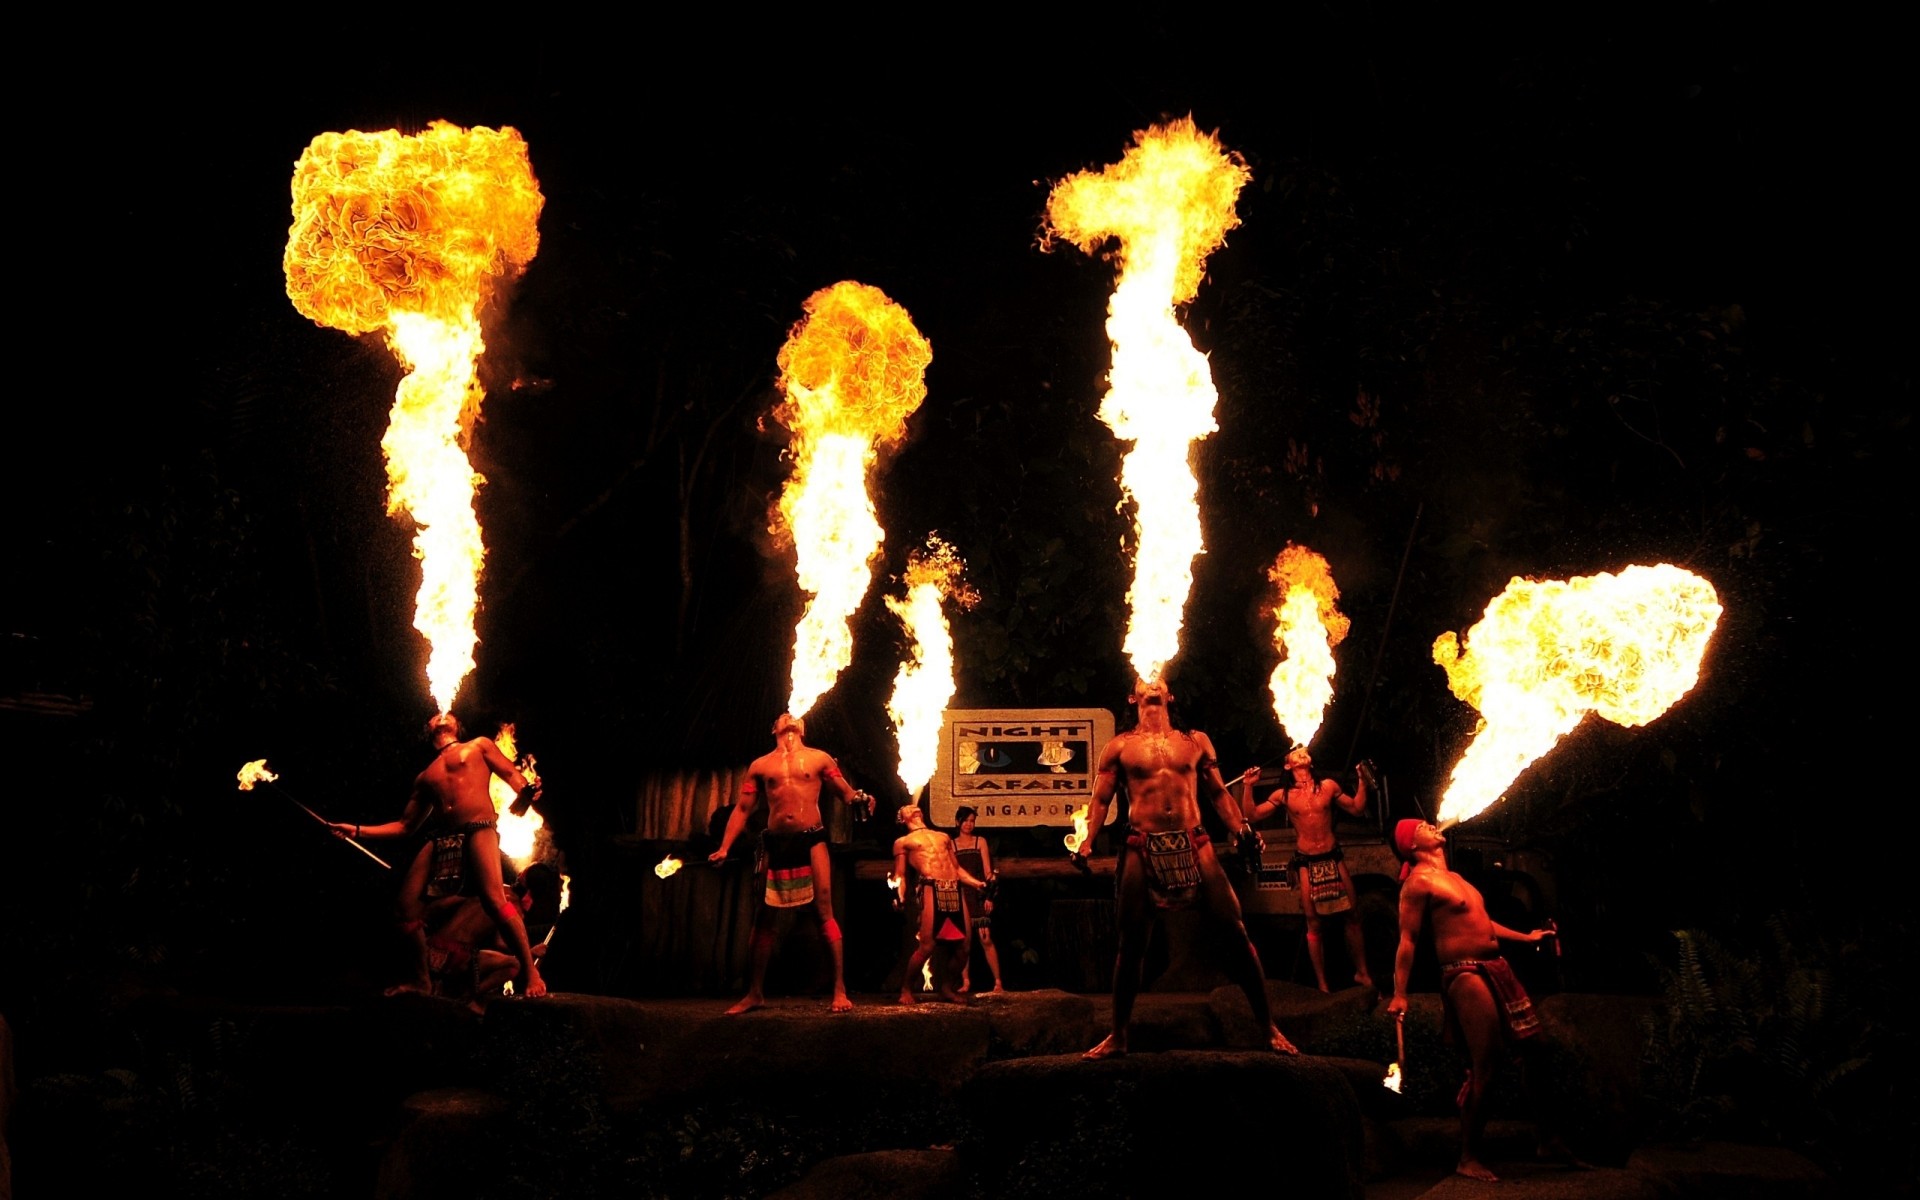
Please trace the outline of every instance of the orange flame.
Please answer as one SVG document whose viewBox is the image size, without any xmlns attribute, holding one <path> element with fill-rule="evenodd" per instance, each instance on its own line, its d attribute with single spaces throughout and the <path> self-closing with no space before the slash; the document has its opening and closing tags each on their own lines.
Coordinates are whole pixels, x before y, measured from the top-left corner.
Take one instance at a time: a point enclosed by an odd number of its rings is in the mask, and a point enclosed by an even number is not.
<svg viewBox="0 0 1920 1200">
<path fill-rule="evenodd" d="M 557 910 L 561 912 L 566 911 L 570 903 L 570 875 L 563 873 L 561 877 L 561 892 Z"/>
<path fill-rule="evenodd" d="M 955 691 L 952 638 L 942 601 L 951 599 L 965 611 L 978 602 L 978 594 L 963 581 L 964 564 L 952 546 L 930 535 L 925 548 L 912 553 L 904 577 L 906 598 L 886 597 L 886 605 L 905 625 L 910 640 L 908 657 L 899 668 L 888 710 L 895 727 L 899 751 L 898 773 L 910 797 L 918 795 L 936 769 L 943 714 Z"/>
<path fill-rule="evenodd" d="M 267 769 L 266 760 L 262 759 L 245 763 L 237 774 L 238 790 L 251 791 L 257 782 L 273 782 L 279 778 L 276 774 Z"/>
<path fill-rule="evenodd" d="M 905 434 L 905 422 L 926 396 L 924 377 L 932 349 L 905 310 L 876 288 L 849 280 L 816 292 L 803 303 L 807 316 L 796 325 L 777 357 L 785 399 L 774 415 L 792 431 L 793 472 L 780 500 L 772 532 L 795 545 L 799 585 L 811 598 L 796 630 L 788 713 L 803 718 L 851 660 L 850 618 L 871 585 L 872 565 L 884 537 L 866 481 L 881 448 L 896 445 Z"/>
<path fill-rule="evenodd" d="M 1454 769 L 1438 812 L 1442 827 L 1473 817 L 1497 800 L 1520 772 L 1548 751 L 1589 712 L 1630 728 L 1646 724 L 1662 715 L 1697 683 L 1705 650 L 1723 610 L 1711 583 L 1669 563 L 1559 581 L 1514 578 L 1460 641 L 1450 630 L 1434 641 L 1433 657 L 1447 672 L 1451 691 L 1482 714 L 1472 740 Z"/>
<path fill-rule="evenodd" d="M 539 835 L 544 827 L 544 820 L 532 807 L 519 816 L 510 811 L 510 806 L 517 797 L 510 784 L 495 775 L 490 777 L 489 795 L 496 811 L 500 849 L 522 870 L 540 856 Z M 516 758 L 515 725 L 508 723 L 501 726 L 494 740 L 502 753 L 509 759 Z M 533 757 L 529 756 L 519 765 L 529 784 L 539 781 Z"/>
<path fill-rule="evenodd" d="M 426 679 L 438 711 L 447 711 L 474 662 L 477 587 L 484 551 L 473 499 L 481 480 L 465 454 L 483 396 L 474 368 L 483 351 L 478 312 L 502 279 L 517 276 L 538 250 L 537 218 L 543 203 L 523 139 L 513 128 L 468 130 L 437 120 L 423 134 L 328 132 L 315 137 L 294 167 L 293 220 L 283 261 L 289 297 L 299 312 L 322 325 L 359 335 L 381 330 L 410 373 L 400 383 L 382 447 L 388 463 L 388 513 L 409 515 L 415 523 L 414 555 L 423 566 L 414 623 L 430 645 Z"/>
<path fill-rule="evenodd" d="M 1178 651 L 1183 612 L 1192 583 L 1192 559 L 1204 551 L 1197 496 L 1199 488 L 1189 462 L 1192 443 L 1216 430 L 1213 412 L 1216 396 L 1207 362 L 1177 321 L 1174 310 L 1197 294 L 1205 260 L 1238 222 L 1233 205 L 1251 170 L 1187 118 L 1140 132 L 1120 162 L 1097 174 L 1083 171 L 1060 182 L 1050 193 L 1046 238 L 1061 238 L 1090 253 L 1116 237 L 1119 278 L 1109 306 L 1108 335 L 1115 352 L 1100 416 L 1118 438 L 1135 443 L 1123 460 L 1121 490 L 1135 502 L 1135 574 L 1128 598 L 1132 610 L 1125 645 L 1139 679 L 1158 680 Z"/>
<path fill-rule="evenodd" d="M 1077 852 L 1090 836 L 1090 817 L 1086 807 L 1081 807 L 1073 814 L 1073 832 L 1063 838 L 1063 844 L 1070 854 Z"/>
<path fill-rule="evenodd" d="M 677 873 L 685 865 L 681 859 L 669 855 L 661 860 L 654 869 L 657 877 L 661 879 L 666 879 Z"/>
<path fill-rule="evenodd" d="M 1387 1089 L 1397 1093 L 1402 1093 L 1402 1074 L 1399 1062 L 1391 1063 L 1382 1082 Z"/>
<path fill-rule="evenodd" d="M 1336 665 L 1331 651 L 1349 633 L 1350 621 L 1334 606 L 1340 595 L 1326 559 L 1310 549 L 1288 543 L 1269 570 L 1267 577 L 1281 589 L 1281 602 L 1273 609 L 1276 620 L 1274 639 L 1283 656 L 1269 678 L 1275 716 L 1295 744 L 1309 745 L 1320 727 L 1332 695 Z"/>
</svg>

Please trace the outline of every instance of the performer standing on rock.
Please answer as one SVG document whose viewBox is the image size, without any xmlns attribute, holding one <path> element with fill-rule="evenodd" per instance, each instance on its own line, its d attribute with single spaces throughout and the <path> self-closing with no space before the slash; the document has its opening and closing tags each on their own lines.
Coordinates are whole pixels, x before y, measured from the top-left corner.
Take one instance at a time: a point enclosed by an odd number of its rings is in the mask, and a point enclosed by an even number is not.
<svg viewBox="0 0 1920 1200">
<path fill-rule="evenodd" d="M 970 953 L 971 915 L 967 898 L 968 892 L 983 892 L 987 883 L 961 866 L 949 834 L 927 827 L 919 806 L 910 804 L 899 808 L 896 820 L 908 830 L 893 844 L 893 878 L 899 882 L 898 902 L 915 913 L 918 940 L 903 974 L 900 1003 L 910 1005 L 917 1001 L 912 989 L 917 977 L 939 944 L 947 949 L 935 967 L 935 985 L 938 998 L 955 1004 L 968 1002 L 954 990 L 955 956 Z M 918 897 L 910 906 L 906 899 L 910 891 Z"/>
<path fill-rule="evenodd" d="M 514 788 L 517 796 L 510 809 L 520 815 L 539 797 L 539 791 L 487 736 L 462 741 L 459 721 L 448 711 L 431 717 L 426 730 L 435 750 L 435 759 L 416 779 L 401 819 L 377 825 L 328 824 L 337 836 L 359 838 L 397 837 L 423 832 L 428 836 L 406 868 L 397 905 L 399 927 L 410 943 L 415 958 L 410 979 L 389 991 L 432 992 L 432 982 L 424 918 L 428 894 L 477 896 L 519 964 L 520 996 L 537 997 L 546 995 L 518 906 L 508 901 L 504 892 L 496 812 L 490 794 L 490 780 L 496 774 Z"/>
<path fill-rule="evenodd" d="M 1488 1116 L 1486 1097 L 1501 1062 L 1515 1051 L 1522 1051 L 1523 1081 L 1531 1092 L 1535 1081 L 1524 1060 L 1524 1051 L 1541 1029 L 1529 998 L 1509 964 L 1501 957 L 1500 940 L 1534 943 L 1556 936 L 1552 928 L 1520 933 L 1492 921 L 1479 890 L 1447 865 L 1444 834 L 1430 822 L 1405 819 L 1394 827 L 1394 849 L 1403 862 L 1399 916 L 1400 938 L 1395 960 L 1394 993 L 1387 1012 L 1402 1022 L 1408 1009 L 1407 988 L 1422 930 L 1430 926 L 1441 969 L 1441 994 L 1448 1038 L 1464 1043 L 1469 1057 L 1468 1074 L 1457 1099 L 1462 1114 L 1461 1149 L 1455 1173 L 1471 1178 L 1494 1182 L 1498 1177 L 1480 1160 L 1481 1143 Z M 1558 1138 L 1539 1128 L 1536 1118 L 1539 1156 L 1583 1167 Z"/>
<path fill-rule="evenodd" d="M 812 905 L 830 952 L 833 970 L 832 1012 L 850 1011 L 853 1006 L 845 989 L 842 934 L 833 912 L 831 863 L 820 805 L 823 786 L 831 785 L 847 804 L 871 811 L 872 798 L 849 785 L 832 756 L 804 744 L 804 720 L 783 713 L 772 726 L 777 748 L 752 762 L 718 849 L 708 857 L 715 865 L 724 862 L 765 795 L 770 809 L 756 868 L 765 870 L 765 886 L 752 937 L 749 992 L 726 1012 L 731 1016 L 763 1007 L 765 977 L 776 938 L 775 923 L 778 912 Z"/>
<path fill-rule="evenodd" d="M 1154 911 L 1199 903 L 1228 934 L 1230 971 L 1245 992 L 1255 1019 L 1267 1032 L 1267 1045 L 1276 1052 L 1298 1053 L 1272 1020 L 1263 969 L 1245 927 L 1239 903 L 1204 830 L 1198 796 L 1203 791 L 1229 828 L 1239 827 L 1243 853 L 1258 855 L 1261 842 L 1225 787 L 1211 740 L 1204 732 L 1172 728 L 1168 709 L 1174 698 L 1164 681 L 1138 681 L 1128 701 L 1137 708 L 1137 727 L 1112 738 L 1099 755 L 1096 784 L 1088 805 L 1088 830 L 1100 831 L 1116 793 L 1127 795 L 1127 831 L 1115 872 L 1119 944 L 1114 974 L 1111 1034 L 1084 1055 L 1091 1060 L 1125 1054 L 1132 1009 L 1141 983 L 1147 938 Z M 1091 854 L 1092 832 L 1074 852 L 1078 859 Z"/>
<path fill-rule="evenodd" d="M 986 882 L 986 889 L 967 888 L 966 901 L 974 935 L 978 940 L 994 981 L 990 992 L 997 995 L 1005 991 L 1003 973 L 991 930 L 991 918 L 995 904 L 992 897 L 997 881 L 988 844 L 977 832 L 977 809 L 963 804 L 955 810 L 956 832 L 953 836 L 953 847 L 960 866 Z M 971 945 L 962 954 L 960 992 L 970 992 Z"/>
<path fill-rule="evenodd" d="M 1334 778 L 1314 780 L 1311 753 L 1301 745 L 1286 755 L 1285 766 L 1293 778 L 1289 786 L 1273 791 L 1264 802 L 1251 803 L 1258 771 L 1251 768 L 1242 782 L 1246 820 L 1255 824 L 1277 809 L 1284 809 L 1296 834 L 1295 854 L 1288 865 L 1304 917 L 1306 945 L 1320 992 L 1329 992 L 1322 938 L 1323 919 L 1331 917 L 1342 926 L 1357 985 L 1372 987 L 1372 980 L 1366 964 L 1362 927 L 1354 911 L 1357 895 L 1334 830 L 1335 808 L 1357 817 L 1366 811 L 1369 787 L 1369 767 L 1361 764 L 1355 793 L 1349 796 Z"/>
</svg>

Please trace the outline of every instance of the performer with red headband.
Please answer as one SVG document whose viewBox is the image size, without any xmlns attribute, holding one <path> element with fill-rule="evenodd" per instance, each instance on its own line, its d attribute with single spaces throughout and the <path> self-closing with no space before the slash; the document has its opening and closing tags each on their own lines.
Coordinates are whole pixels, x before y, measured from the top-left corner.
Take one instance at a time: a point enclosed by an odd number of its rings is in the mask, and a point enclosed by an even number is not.
<svg viewBox="0 0 1920 1200">
<path fill-rule="evenodd" d="M 1256 1022 L 1266 1031 L 1267 1046 L 1278 1053 L 1298 1053 L 1273 1022 L 1262 967 L 1247 933 L 1240 906 L 1202 824 L 1199 796 L 1205 794 L 1229 829 L 1236 829 L 1245 854 L 1258 856 L 1260 840 L 1227 791 L 1210 738 L 1204 732 L 1175 730 L 1168 715 L 1173 696 L 1164 681 L 1138 681 L 1129 700 L 1137 709 L 1137 726 L 1110 739 L 1098 758 L 1096 783 L 1088 805 L 1088 830 L 1100 831 L 1115 795 L 1127 796 L 1127 832 L 1115 871 L 1119 944 L 1114 974 L 1111 1033 L 1084 1055 L 1091 1060 L 1125 1054 L 1132 1008 L 1142 980 L 1147 937 L 1155 911 L 1198 904 L 1225 930 L 1230 972 L 1247 997 Z M 1092 835 L 1074 853 L 1083 857 L 1091 853 Z"/>
<path fill-rule="evenodd" d="M 842 934 L 833 912 L 831 863 L 819 801 L 824 786 L 831 786 L 845 802 L 871 813 L 872 797 L 851 787 L 831 755 L 804 744 L 804 721 L 784 712 L 773 724 L 776 748 L 752 762 L 718 849 L 709 856 L 712 863 L 724 863 L 764 796 L 769 806 L 766 828 L 761 835 L 755 870 L 765 870 L 765 886 L 752 937 L 749 992 L 726 1012 L 731 1016 L 763 1007 L 765 976 L 775 940 L 775 922 L 780 911 L 812 906 L 830 950 L 834 975 L 832 1012 L 850 1011 L 853 1006 L 845 990 Z"/>
<path fill-rule="evenodd" d="M 1533 1091 L 1524 1056 L 1541 1027 L 1528 996 L 1499 948 L 1502 940 L 1533 944 L 1556 935 L 1550 928 L 1521 933 L 1492 921 L 1480 891 L 1447 865 L 1444 834 L 1430 822 L 1408 819 L 1398 822 L 1393 834 L 1394 847 L 1403 864 L 1399 919 L 1400 936 L 1394 967 L 1394 992 L 1387 1011 L 1397 1020 L 1404 1020 L 1408 1008 L 1407 989 L 1420 935 L 1430 926 L 1441 971 L 1441 993 L 1448 1040 L 1464 1044 L 1470 1060 L 1467 1075 L 1457 1099 L 1462 1114 L 1461 1149 L 1455 1172 L 1471 1178 L 1493 1182 L 1497 1177 L 1479 1158 L 1488 1113 L 1486 1098 L 1499 1066 L 1513 1053 L 1520 1052 L 1523 1084 Z M 1583 1167 L 1558 1138 L 1538 1129 L 1540 1155 Z"/>
</svg>

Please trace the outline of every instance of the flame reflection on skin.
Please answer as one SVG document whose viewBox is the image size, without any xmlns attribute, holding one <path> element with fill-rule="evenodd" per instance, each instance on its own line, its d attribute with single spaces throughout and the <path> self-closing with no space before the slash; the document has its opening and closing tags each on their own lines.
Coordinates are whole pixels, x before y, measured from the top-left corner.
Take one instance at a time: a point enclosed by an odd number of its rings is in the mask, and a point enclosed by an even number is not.
<svg viewBox="0 0 1920 1200">
<path fill-rule="evenodd" d="M 898 775 L 910 796 L 918 795 L 936 770 L 943 715 L 955 692 L 952 638 L 943 602 L 950 599 L 965 610 L 978 602 L 978 595 L 960 579 L 965 566 L 951 546 L 931 535 L 925 548 L 911 555 L 904 579 L 908 590 L 905 599 L 886 596 L 886 605 L 901 621 L 909 634 L 909 654 L 897 673 L 888 713 L 895 727 L 899 753 Z"/>
<path fill-rule="evenodd" d="M 1446 670 L 1451 691 L 1482 714 L 1474 734 L 1452 774 L 1438 811 L 1442 827 L 1473 817 L 1497 800 L 1519 774 L 1554 746 L 1589 713 L 1630 728 L 1646 724 L 1662 715 L 1697 683 L 1705 651 L 1723 610 L 1711 582 L 1678 567 L 1661 563 L 1557 581 L 1514 577 L 1462 639 L 1449 630 L 1434 641 L 1433 658 Z"/>
<path fill-rule="evenodd" d="M 867 483 L 880 450 L 897 444 L 905 435 L 907 419 L 926 396 L 924 376 L 933 352 L 905 310 L 878 289 L 849 280 L 816 292 L 803 303 L 806 314 L 777 355 L 785 399 L 774 416 L 791 431 L 792 473 L 779 501 L 770 532 L 794 545 L 799 586 L 811 597 L 796 628 L 788 713 L 803 718 L 851 660 L 851 632 L 847 623 L 867 593 L 884 536 Z"/>
<path fill-rule="evenodd" d="M 1134 576 L 1128 598 L 1131 611 L 1124 648 L 1139 679 L 1159 679 L 1177 652 L 1195 556 L 1204 552 L 1198 505 L 1198 485 L 1190 466 L 1191 444 L 1215 431 L 1215 392 L 1208 363 L 1177 320 L 1175 309 L 1195 297 L 1206 259 L 1238 222 L 1234 201 L 1251 174 L 1246 164 L 1188 118 L 1140 131 L 1120 161 L 1101 172 L 1081 172 L 1057 183 L 1049 196 L 1046 234 L 1096 254 L 1116 238 L 1119 273 L 1106 326 L 1114 356 L 1099 416 L 1117 438 L 1134 443 L 1123 459 L 1121 490 L 1135 505 Z"/>
<path fill-rule="evenodd" d="M 381 332 L 410 373 L 400 383 L 382 447 L 387 459 L 389 515 L 407 514 L 415 524 L 414 553 L 423 571 L 413 623 L 428 642 L 427 684 L 438 711 L 447 711 L 474 662 L 474 622 L 484 550 L 473 501 L 481 478 L 467 460 L 467 445 L 484 395 L 474 370 L 482 351 L 479 312 L 503 280 L 517 277 L 538 250 L 537 221 L 543 202 L 523 138 L 513 129 L 461 128 L 440 120 L 414 136 L 395 131 L 327 133 L 315 137 L 294 166 L 292 220 L 283 262 L 288 295 L 298 311 L 319 324 L 357 334 Z"/>
<path fill-rule="evenodd" d="M 1273 611 L 1276 622 L 1273 638 L 1283 655 L 1269 679 L 1275 715 L 1290 739 L 1297 745 L 1309 745 L 1320 727 L 1332 695 L 1336 666 L 1332 651 L 1347 635 L 1351 622 L 1334 606 L 1340 595 L 1326 559 L 1310 549 L 1288 543 L 1269 570 L 1268 578 L 1280 588 L 1281 600 Z"/>
</svg>

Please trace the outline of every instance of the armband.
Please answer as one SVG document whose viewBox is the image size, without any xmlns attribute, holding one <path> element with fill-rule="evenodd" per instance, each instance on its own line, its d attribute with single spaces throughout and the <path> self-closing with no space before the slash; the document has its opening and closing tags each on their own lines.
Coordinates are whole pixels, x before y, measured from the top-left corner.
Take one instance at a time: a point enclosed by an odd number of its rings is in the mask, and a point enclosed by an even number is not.
<svg viewBox="0 0 1920 1200">
<path fill-rule="evenodd" d="M 1203 755 L 1198 761 L 1197 768 L 1201 771 L 1213 770 L 1218 768 L 1218 760 L 1210 755 Z"/>
<path fill-rule="evenodd" d="M 741 795 L 749 797 L 757 795 L 758 790 L 757 779 L 750 776 L 741 786 Z"/>
<path fill-rule="evenodd" d="M 822 772 L 823 778 L 832 779 L 839 779 L 843 778 L 842 773 L 836 764 L 830 763 Z"/>
</svg>

